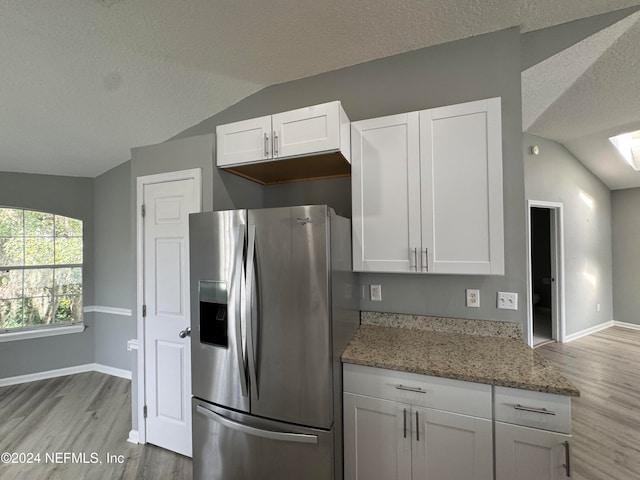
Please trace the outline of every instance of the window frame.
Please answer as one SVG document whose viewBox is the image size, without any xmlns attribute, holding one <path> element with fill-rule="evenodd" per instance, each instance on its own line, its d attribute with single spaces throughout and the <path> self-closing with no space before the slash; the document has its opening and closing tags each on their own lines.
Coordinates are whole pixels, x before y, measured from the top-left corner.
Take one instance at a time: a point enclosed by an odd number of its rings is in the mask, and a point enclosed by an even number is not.
<svg viewBox="0 0 640 480">
<path fill-rule="evenodd" d="M 20 235 L 0 236 L 0 238 L 22 238 L 22 244 L 23 252 L 22 265 L 0 265 L 0 271 L 5 272 L 18 271 L 22 272 L 21 297 L 2 299 L 3 300 L 20 300 L 24 302 L 26 298 L 50 298 L 52 305 L 50 323 L 46 324 L 29 325 L 12 328 L 0 327 L 0 342 L 12 340 L 50 336 L 68 333 L 76 333 L 85 330 L 84 317 L 85 278 L 84 273 L 85 258 L 84 229 L 85 222 L 81 219 L 51 212 L 27 208 L 4 205 L 0 205 L 0 210 L 11 210 L 20 211 L 22 215 L 22 227 Z M 30 297 L 25 294 L 25 279 L 24 272 L 31 270 L 47 270 L 51 270 L 51 295 L 46 297 Z M 51 238 L 52 242 L 51 252 L 53 263 L 31 265 L 27 265 L 26 250 L 26 240 L 32 238 Z M 81 263 L 56 263 L 56 240 L 64 238 L 79 238 L 82 245 L 81 249 L 82 255 Z M 79 284 L 81 293 L 68 295 L 56 294 L 56 270 L 67 270 L 80 268 L 81 280 Z M 31 212 L 51 216 L 52 226 L 52 235 L 28 235 L 26 229 L 25 212 Z M 55 318 L 59 299 L 70 296 L 78 297 L 81 303 L 78 320 L 55 322 Z M 56 229 L 56 216 L 81 222 L 81 232 L 79 236 L 73 235 L 68 236 L 62 235 L 58 236 Z"/>
</svg>

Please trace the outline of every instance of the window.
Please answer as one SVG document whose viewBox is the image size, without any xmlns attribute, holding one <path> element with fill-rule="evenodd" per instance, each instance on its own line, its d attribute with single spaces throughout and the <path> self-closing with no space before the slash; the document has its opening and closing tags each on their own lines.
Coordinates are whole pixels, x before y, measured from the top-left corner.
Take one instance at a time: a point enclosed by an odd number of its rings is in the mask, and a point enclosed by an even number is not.
<svg viewBox="0 0 640 480">
<path fill-rule="evenodd" d="M 634 170 L 640 171 L 640 131 L 635 131 L 623 134 L 608 138 L 622 155 L 627 162 L 631 165 Z"/>
<path fill-rule="evenodd" d="M 0 333 L 78 323 L 82 323 L 82 273 L 83 251 L 82 221 L 68 217 L 30 210 L 0 207 Z"/>
</svg>

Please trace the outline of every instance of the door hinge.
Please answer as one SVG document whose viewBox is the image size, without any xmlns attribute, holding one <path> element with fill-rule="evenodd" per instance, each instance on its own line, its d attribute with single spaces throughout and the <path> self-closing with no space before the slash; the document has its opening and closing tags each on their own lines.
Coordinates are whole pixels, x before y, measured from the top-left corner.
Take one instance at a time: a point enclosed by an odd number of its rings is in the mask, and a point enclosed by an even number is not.
<svg viewBox="0 0 640 480">
<path fill-rule="evenodd" d="M 141 213 L 142 217 L 145 217 L 146 213 L 146 208 L 145 204 L 142 204 L 141 207 Z"/>
<path fill-rule="evenodd" d="M 146 418 L 147 418 L 147 407 L 145 404 L 143 407 L 143 417 Z"/>
<path fill-rule="evenodd" d="M 142 307 L 142 316 L 145 317 L 146 317 L 147 313 L 147 307 L 148 306 L 144 305 Z"/>
</svg>

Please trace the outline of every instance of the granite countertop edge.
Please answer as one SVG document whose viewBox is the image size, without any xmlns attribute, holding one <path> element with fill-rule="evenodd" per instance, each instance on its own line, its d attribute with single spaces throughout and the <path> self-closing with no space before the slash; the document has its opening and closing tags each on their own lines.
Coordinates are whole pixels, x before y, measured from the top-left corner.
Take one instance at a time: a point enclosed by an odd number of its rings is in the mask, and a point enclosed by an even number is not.
<svg viewBox="0 0 640 480">
<path fill-rule="evenodd" d="M 398 327 L 388 327 L 361 325 L 341 357 L 343 363 L 359 365 L 484 384 L 576 397 L 580 396 L 580 391 L 552 365 L 525 344 L 517 340 L 507 338 L 485 337 L 457 333 L 419 332 Z M 458 358 L 451 352 L 460 351 Z"/>
</svg>

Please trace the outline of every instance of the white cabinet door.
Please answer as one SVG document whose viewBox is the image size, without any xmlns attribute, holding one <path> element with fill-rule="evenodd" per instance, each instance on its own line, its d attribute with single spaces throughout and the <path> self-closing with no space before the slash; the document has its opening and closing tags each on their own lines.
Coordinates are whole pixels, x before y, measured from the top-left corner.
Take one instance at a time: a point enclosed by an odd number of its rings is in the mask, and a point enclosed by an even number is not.
<svg viewBox="0 0 640 480">
<path fill-rule="evenodd" d="M 217 126 L 216 131 L 217 142 L 216 163 L 217 167 L 230 166 L 267 160 L 272 157 L 272 142 L 271 115 Z"/>
<path fill-rule="evenodd" d="M 305 155 L 312 153 L 340 149 L 340 102 L 336 101 L 324 104 L 303 108 L 272 115 L 273 141 L 273 157 L 275 158 Z"/>
<path fill-rule="evenodd" d="M 429 409 L 412 407 L 412 431 L 413 451 L 412 456 L 413 480 L 437 480 L 444 479 L 467 480 L 493 480 L 493 433 L 491 420 Z"/>
<path fill-rule="evenodd" d="M 420 234 L 420 187 L 418 111 L 352 123 L 352 160 L 353 262 L 355 271 L 404 272 L 416 271 L 420 256 L 421 241 Z"/>
<path fill-rule="evenodd" d="M 571 436 L 554 432 L 507 424 L 500 422 L 495 422 L 496 474 L 496 480 L 558 480 L 565 479 L 570 476 L 570 443 Z"/>
<path fill-rule="evenodd" d="M 504 248 L 501 123 L 500 98 L 485 100 L 427 110 L 420 112 L 421 181 L 422 191 L 422 232 L 423 246 L 428 249 L 429 271 L 436 273 L 471 274 L 504 274 Z"/>
<path fill-rule="evenodd" d="M 397 480 L 411 480 L 411 452 L 410 407 L 403 404 L 344 392 L 344 478 L 350 480 L 369 480 L 374 479 Z"/>
</svg>

